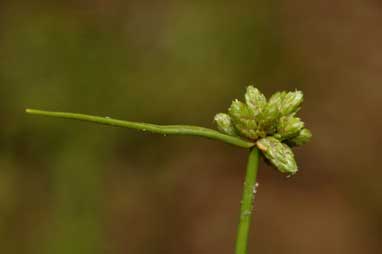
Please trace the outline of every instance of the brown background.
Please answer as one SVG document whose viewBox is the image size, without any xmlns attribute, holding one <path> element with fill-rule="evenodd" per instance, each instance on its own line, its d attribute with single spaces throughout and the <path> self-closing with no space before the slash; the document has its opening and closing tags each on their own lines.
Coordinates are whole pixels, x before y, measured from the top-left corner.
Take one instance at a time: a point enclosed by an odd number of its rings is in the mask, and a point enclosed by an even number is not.
<svg viewBox="0 0 382 254">
<path fill-rule="evenodd" d="M 306 94 L 301 116 L 314 134 L 313 142 L 296 151 L 300 172 L 290 180 L 262 163 L 250 242 L 250 253 L 347 253 L 379 253 L 382 246 L 382 173 L 380 169 L 382 66 L 382 3 L 376 0 L 320 1 L 285 0 L 219 1 L 208 0 L 200 1 L 27 1 L 13 0 L 0 2 L 0 253 L 69 253 L 73 254 L 116 253 L 233 253 L 246 156 L 246 151 L 213 141 L 186 137 L 165 137 L 71 121 L 27 116 L 23 113 L 24 107 L 31 107 L 105 115 L 123 119 L 166 124 L 192 124 L 212 127 L 213 114 L 226 110 L 232 99 L 241 98 L 247 85 L 254 84 L 269 96 L 274 91 L 300 89 Z"/>
</svg>

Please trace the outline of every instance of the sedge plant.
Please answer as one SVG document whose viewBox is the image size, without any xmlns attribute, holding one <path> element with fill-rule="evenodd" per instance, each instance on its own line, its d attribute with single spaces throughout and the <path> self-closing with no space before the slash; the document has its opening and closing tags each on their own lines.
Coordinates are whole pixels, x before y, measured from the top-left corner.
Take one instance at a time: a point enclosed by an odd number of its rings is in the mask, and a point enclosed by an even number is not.
<svg viewBox="0 0 382 254">
<path fill-rule="evenodd" d="M 239 222 L 236 241 L 235 254 L 247 254 L 249 231 L 257 184 L 256 180 L 259 166 L 260 157 L 262 157 L 277 170 L 289 176 L 296 174 L 298 169 L 291 147 L 300 146 L 308 142 L 312 136 L 311 132 L 304 126 L 304 122 L 296 116 L 301 107 L 303 100 L 303 95 L 302 91 L 277 92 L 268 99 L 256 88 L 248 85 L 245 95 L 245 102 L 234 100 L 226 113 L 219 113 L 214 118 L 218 131 L 204 127 L 185 125 L 160 125 L 127 121 L 104 117 L 73 113 L 47 111 L 32 109 L 26 109 L 27 113 L 36 115 L 81 120 L 101 124 L 128 128 L 148 132 L 167 135 L 168 134 L 198 136 L 221 141 L 239 147 L 247 149 L 249 153 L 241 203 Z"/>
</svg>

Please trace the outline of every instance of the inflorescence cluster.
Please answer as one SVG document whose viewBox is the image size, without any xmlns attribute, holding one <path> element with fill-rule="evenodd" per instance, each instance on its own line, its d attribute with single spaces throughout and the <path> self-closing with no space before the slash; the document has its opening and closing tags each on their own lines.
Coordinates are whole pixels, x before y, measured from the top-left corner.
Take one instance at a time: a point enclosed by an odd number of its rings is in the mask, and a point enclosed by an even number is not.
<svg viewBox="0 0 382 254">
<path fill-rule="evenodd" d="M 227 135 L 236 136 L 253 141 L 268 161 L 282 173 L 295 174 L 298 169 L 293 153 L 290 147 L 303 145 L 311 139 L 312 135 L 308 129 L 304 127 L 304 122 L 295 115 L 299 110 L 303 101 L 303 94 L 301 91 L 287 92 L 278 92 L 272 95 L 268 100 L 259 90 L 252 86 L 248 86 L 245 96 L 245 103 L 238 100 L 234 100 L 228 110 L 228 114 L 224 113 L 217 114 L 214 119 L 219 130 Z"/>
</svg>

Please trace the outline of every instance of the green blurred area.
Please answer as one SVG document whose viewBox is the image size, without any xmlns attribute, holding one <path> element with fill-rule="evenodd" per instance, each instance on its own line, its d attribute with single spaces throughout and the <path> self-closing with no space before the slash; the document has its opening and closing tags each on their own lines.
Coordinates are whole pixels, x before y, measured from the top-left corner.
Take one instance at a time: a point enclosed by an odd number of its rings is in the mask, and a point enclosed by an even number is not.
<svg viewBox="0 0 382 254">
<path fill-rule="evenodd" d="M 380 116 L 382 93 L 380 67 L 382 36 L 379 30 L 382 23 L 381 5 L 375 1 L 303 1 L 299 0 L 269 1 L 180 1 L 29 1 L 13 0 L 0 3 L 0 163 L 0 253 L 40 253 L 233 253 L 246 155 L 245 151 L 209 140 L 185 137 L 166 137 L 137 133 L 133 131 L 70 121 L 24 115 L 25 108 L 80 112 L 129 120 L 165 124 L 190 124 L 211 127 L 214 114 L 226 110 L 232 99 L 241 98 L 247 85 L 253 84 L 269 95 L 274 91 L 300 89 L 306 93 L 302 116 L 314 135 L 312 142 L 297 152 L 300 173 L 288 180 L 263 163 L 261 167 L 249 253 L 379 253 L 382 240 L 382 174 L 377 160 L 380 152 L 382 120 Z"/>
</svg>

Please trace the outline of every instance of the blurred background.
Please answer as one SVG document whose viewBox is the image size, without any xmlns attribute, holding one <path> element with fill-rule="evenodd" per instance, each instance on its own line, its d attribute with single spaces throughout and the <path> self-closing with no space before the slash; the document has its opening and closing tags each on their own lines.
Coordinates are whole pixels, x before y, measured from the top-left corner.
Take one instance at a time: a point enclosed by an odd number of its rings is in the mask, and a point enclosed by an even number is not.
<svg viewBox="0 0 382 254">
<path fill-rule="evenodd" d="M 12 254 L 39 254 L 206 253 L 233 253 L 247 152 L 232 146 L 200 138 L 149 135 L 127 130 L 67 120 L 38 117 L 23 114 L 26 107 L 63 111 L 71 111 L 160 124 L 189 124 L 213 127 L 213 114 L 225 111 L 233 99 L 242 98 L 246 85 L 253 84 L 269 95 L 278 90 L 302 89 L 306 95 L 301 116 L 314 135 L 313 141 L 296 152 L 300 170 L 296 176 L 289 179 L 262 163 L 258 180 L 260 185 L 256 198 L 255 211 L 250 237 L 250 253 L 347 253 L 380 253 L 382 246 L 382 173 L 378 158 L 381 152 L 382 68 L 382 3 L 376 0 L 319 1 L 285 0 L 218 1 L 206 0 L 123 1 L 119 0 L 67 1 L 7 0 L 0 3 L 0 252 Z"/>
</svg>

